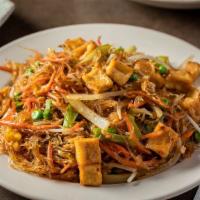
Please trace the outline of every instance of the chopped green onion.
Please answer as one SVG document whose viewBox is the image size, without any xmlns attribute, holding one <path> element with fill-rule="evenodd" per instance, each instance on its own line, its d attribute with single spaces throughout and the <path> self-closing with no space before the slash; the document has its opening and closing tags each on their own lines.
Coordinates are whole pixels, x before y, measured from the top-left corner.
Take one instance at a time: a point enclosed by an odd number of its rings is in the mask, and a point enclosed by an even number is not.
<svg viewBox="0 0 200 200">
<path fill-rule="evenodd" d="M 34 72 L 34 69 L 31 67 L 30 67 L 26 69 L 25 73 L 27 76 L 31 76 Z"/>
<path fill-rule="evenodd" d="M 52 115 L 52 114 L 51 110 L 47 109 L 45 109 L 43 113 L 43 118 L 49 120 L 47 119 L 51 119 Z"/>
<path fill-rule="evenodd" d="M 131 54 L 135 52 L 136 52 L 137 49 L 136 46 L 132 46 L 128 47 L 125 51 L 130 54 Z"/>
<path fill-rule="evenodd" d="M 169 59 L 168 56 L 157 56 L 156 58 L 165 63 L 169 63 Z"/>
<path fill-rule="evenodd" d="M 134 130 L 134 131 L 138 138 L 141 138 L 142 136 L 142 134 L 138 126 L 135 121 L 135 117 L 134 116 L 129 114 L 128 116 L 130 119 L 132 123 Z"/>
<path fill-rule="evenodd" d="M 101 129 L 97 127 L 96 127 L 92 129 L 92 133 L 93 133 L 95 137 L 99 138 L 101 135 Z"/>
<path fill-rule="evenodd" d="M 108 133 L 115 134 L 117 133 L 117 129 L 115 128 L 109 127 L 107 130 Z"/>
<path fill-rule="evenodd" d="M 38 110 L 34 110 L 32 113 L 32 119 L 35 120 L 39 120 L 43 119 L 43 111 L 39 109 Z"/>
<path fill-rule="evenodd" d="M 139 79 L 139 75 L 135 73 L 133 73 L 129 79 L 131 81 L 137 81 Z"/>
<path fill-rule="evenodd" d="M 52 106 L 52 100 L 51 99 L 47 99 L 45 103 L 45 109 L 50 110 Z"/>
<path fill-rule="evenodd" d="M 163 103 L 166 103 L 164 104 L 169 105 L 170 104 L 170 100 L 166 98 L 162 98 Z"/>
<path fill-rule="evenodd" d="M 52 109 L 51 111 L 52 104 L 52 100 L 51 99 L 47 99 L 45 103 L 45 108 L 43 114 L 43 118 L 49 120 L 47 119 L 51 119 L 52 115 Z"/>
<path fill-rule="evenodd" d="M 67 128 L 71 128 L 73 125 L 78 115 L 78 113 L 74 111 L 73 107 L 69 104 L 67 107 L 67 110 L 64 117 L 63 127 Z"/>
<path fill-rule="evenodd" d="M 200 132 L 196 131 L 194 135 L 195 137 L 195 139 L 199 144 L 200 140 Z"/>
<path fill-rule="evenodd" d="M 114 51 L 115 53 L 119 53 L 124 51 L 124 48 L 122 47 L 118 47 L 120 48 L 116 48 Z"/>
<path fill-rule="evenodd" d="M 21 92 L 15 92 L 13 96 L 14 100 L 15 101 L 19 101 L 21 98 Z"/>
<path fill-rule="evenodd" d="M 19 101 L 16 101 L 15 104 L 17 112 L 21 111 L 23 107 L 23 103 Z"/>
</svg>

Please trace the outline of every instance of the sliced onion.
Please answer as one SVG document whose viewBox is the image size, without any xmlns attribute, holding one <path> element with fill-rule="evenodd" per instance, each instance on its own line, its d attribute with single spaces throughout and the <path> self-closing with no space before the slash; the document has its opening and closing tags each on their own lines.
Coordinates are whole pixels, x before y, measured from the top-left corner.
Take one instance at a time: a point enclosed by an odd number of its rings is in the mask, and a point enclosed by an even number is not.
<svg viewBox="0 0 200 200">
<path fill-rule="evenodd" d="M 122 108 L 119 102 L 118 102 L 116 110 L 117 112 L 117 114 L 120 120 L 122 119 L 122 109 L 121 111 Z"/>
<path fill-rule="evenodd" d="M 64 97 L 65 99 L 70 100 L 92 100 L 105 99 L 111 97 L 119 96 L 124 95 L 126 91 L 125 90 L 121 90 L 119 91 L 109 92 L 97 94 L 70 94 Z"/>
<path fill-rule="evenodd" d="M 145 108 L 132 108 L 131 110 L 135 113 L 143 114 L 148 115 L 152 118 L 153 118 L 153 117 L 152 113 Z"/>
<path fill-rule="evenodd" d="M 200 128 L 198 124 L 187 114 L 186 115 L 187 117 L 190 122 L 197 131 L 200 132 Z"/>
<path fill-rule="evenodd" d="M 157 118 L 161 119 L 160 118 L 162 117 L 163 113 L 163 112 L 160 108 L 156 106 L 152 106 L 153 109 L 156 114 Z"/>
<path fill-rule="evenodd" d="M 137 174 L 136 172 L 137 171 L 133 172 L 127 180 L 127 183 L 131 183 L 133 181 Z"/>
<path fill-rule="evenodd" d="M 100 116 L 92 110 L 85 105 L 84 103 L 78 100 L 68 100 L 68 101 L 75 110 L 91 122 L 98 127 L 104 129 L 108 128 L 110 124 L 110 122 L 106 119 Z"/>
</svg>

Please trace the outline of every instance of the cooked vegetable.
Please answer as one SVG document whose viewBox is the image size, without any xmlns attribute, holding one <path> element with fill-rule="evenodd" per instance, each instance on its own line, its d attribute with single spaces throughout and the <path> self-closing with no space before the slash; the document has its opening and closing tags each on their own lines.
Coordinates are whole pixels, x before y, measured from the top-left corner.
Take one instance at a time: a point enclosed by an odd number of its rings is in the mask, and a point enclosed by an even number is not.
<svg viewBox="0 0 200 200">
<path fill-rule="evenodd" d="M 135 73 L 134 73 L 130 76 L 129 80 L 132 81 L 137 81 L 139 79 L 139 75 Z"/>
<path fill-rule="evenodd" d="M 180 69 L 174 67 L 167 56 L 161 56 L 153 57 L 137 51 L 136 47 L 125 49 L 121 47 L 117 48 L 109 44 L 103 44 L 100 37 L 95 41 L 91 40 L 87 41 L 81 38 L 68 39 L 60 46 L 64 49 L 56 50 L 49 48 L 46 55 L 31 49 L 35 54 L 23 63 L 9 62 L 0 66 L 0 70 L 6 71 L 12 75 L 12 83 L 0 89 L 0 152 L 8 155 L 13 167 L 20 170 L 55 179 L 75 182 L 79 182 L 83 185 L 98 186 L 104 183 L 114 183 L 129 182 L 157 174 L 181 161 L 199 147 L 200 139 L 200 92 L 193 82 L 200 76 L 200 64 L 194 61 L 191 57 L 185 60 Z"/>
<path fill-rule="evenodd" d="M 196 130 L 195 135 L 195 140 L 198 142 L 200 142 L 200 132 L 197 132 Z"/>
<path fill-rule="evenodd" d="M 101 164 L 101 154 L 99 144 L 99 140 L 94 138 L 81 138 L 83 139 L 79 139 L 75 140 L 76 158 L 78 163 L 80 174 L 80 183 L 84 185 L 87 185 L 98 186 L 102 184 Z"/>
<path fill-rule="evenodd" d="M 73 107 L 69 104 L 67 107 L 67 110 L 64 117 L 63 127 L 67 128 L 71 128 L 75 122 L 76 119 L 78 115 L 78 113 L 74 111 Z"/>
<path fill-rule="evenodd" d="M 43 119 L 43 111 L 39 109 L 38 110 L 34 110 L 32 113 L 32 115 L 31 115 L 33 120 L 39 120 Z"/>
<path fill-rule="evenodd" d="M 108 120 L 100 116 L 93 111 L 89 108 L 83 103 L 81 101 L 75 100 L 69 100 L 70 103 L 72 107 L 74 107 L 78 113 L 80 113 L 82 115 L 91 122 L 98 127 L 104 129 L 106 129 L 109 125 L 110 124 Z"/>
</svg>

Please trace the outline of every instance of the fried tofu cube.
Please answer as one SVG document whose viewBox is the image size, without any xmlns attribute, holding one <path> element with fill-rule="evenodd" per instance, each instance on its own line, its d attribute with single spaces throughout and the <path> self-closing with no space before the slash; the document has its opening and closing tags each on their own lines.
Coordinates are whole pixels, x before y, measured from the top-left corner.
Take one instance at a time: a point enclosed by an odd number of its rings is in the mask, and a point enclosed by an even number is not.
<svg viewBox="0 0 200 200">
<path fill-rule="evenodd" d="M 85 75 L 82 76 L 82 78 L 88 88 L 96 93 L 98 93 L 106 91 L 112 88 L 113 84 L 112 80 L 103 72 L 103 70 L 98 67 L 94 67 L 90 72 Z"/>
<path fill-rule="evenodd" d="M 93 164 L 95 165 L 79 166 L 80 176 L 79 174 L 80 178 L 80 184 L 84 185 L 93 186 L 98 186 L 102 184 L 102 180 L 101 165 L 99 164 Z"/>
<path fill-rule="evenodd" d="M 156 87 L 159 88 L 163 87 L 165 83 L 165 79 L 158 73 L 153 73 L 150 77 L 150 81 L 151 81 L 156 84 Z"/>
<path fill-rule="evenodd" d="M 122 63 L 113 59 L 109 64 L 106 69 L 106 73 L 110 78 L 111 76 L 111 79 L 117 83 L 117 84 L 122 86 L 123 85 L 128 81 L 133 72 L 133 68 L 128 66 L 128 65 Z"/>
<path fill-rule="evenodd" d="M 99 145 L 99 139 L 95 138 L 82 138 L 75 140 L 76 158 L 78 164 L 79 170 L 80 183 L 83 185 L 98 186 L 102 184 L 101 162 L 101 151 Z"/>
<path fill-rule="evenodd" d="M 85 40 L 83 40 L 83 39 L 79 37 L 80 38 L 71 39 L 67 39 L 64 44 L 67 49 L 73 50 L 83 45 L 84 43 L 85 45 Z"/>
<path fill-rule="evenodd" d="M 136 62 L 134 66 L 134 70 L 138 73 L 144 76 L 151 76 L 154 72 L 155 74 L 155 68 L 153 64 L 148 60 L 140 60 Z"/>
<path fill-rule="evenodd" d="M 163 158 L 169 157 L 168 156 L 173 149 L 177 140 L 179 136 L 178 135 L 174 130 L 167 126 L 161 123 L 157 123 L 159 124 L 156 126 L 154 132 L 160 131 L 164 132 L 159 136 L 155 138 L 152 138 L 148 139 L 146 146 L 149 149 L 155 152 Z"/>
<path fill-rule="evenodd" d="M 81 138 L 76 140 L 75 141 L 76 157 L 78 165 L 85 165 L 96 164 L 101 163 L 101 153 L 99 145 L 99 139 L 95 138 Z"/>
<path fill-rule="evenodd" d="M 171 73 L 167 76 L 166 81 L 166 87 L 169 89 L 175 89 L 179 91 L 187 91 L 191 89 L 193 80 L 192 79 L 190 75 L 190 74 L 183 70 L 177 70 L 179 71 L 173 70 L 175 71 L 171 71 Z"/>
<path fill-rule="evenodd" d="M 195 81 L 198 77 L 200 74 L 200 64 L 198 63 L 189 61 L 186 65 L 184 69 L 187 73 L 188 71 L 188 73 L 192 78 L 193 81 Z"/>
<path fill-rule="evenodd" d="M 200 109 L 198 109 L 200 106 L 200 91 L 198 89 L 194 88 L 193 88 L 183 100 L 181 104 L 182 107 L 186 110 L 187 110 L 187 111 L 194 120 L 198 123 L 200 122 Z"/>
</svg>

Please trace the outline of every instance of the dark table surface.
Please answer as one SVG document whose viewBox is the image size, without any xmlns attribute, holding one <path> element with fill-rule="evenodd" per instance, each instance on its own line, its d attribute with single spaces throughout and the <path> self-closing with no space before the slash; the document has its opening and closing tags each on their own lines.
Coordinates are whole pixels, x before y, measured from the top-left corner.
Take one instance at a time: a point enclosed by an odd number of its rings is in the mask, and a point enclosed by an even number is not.
<svg viewBox="0 0 200 200">
<path fill-rule="evenodd" d="M 171 10 L 149 7 L 134 3 L 127 0 L 13 0 L 16 4 L 16 9 L 14 13 L 0 29 L 0 46 L 1 46 L 15 39 L 28 34 L 41 30 L 54 27 L 72 24 L 89 23 L 116 23 L 136 25 L 154 29 L 174 35 L 187 41 L 200 48 L 200 10 Z M 19 196 L 0 187 L 0 200 L 25 200 L 25 198 Z M 196 188 L 179 196 L 170 200 L 192 200 L 196 192 L 197 188 Z"/>
</svg>

